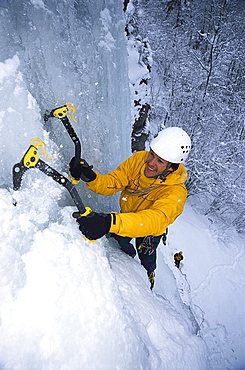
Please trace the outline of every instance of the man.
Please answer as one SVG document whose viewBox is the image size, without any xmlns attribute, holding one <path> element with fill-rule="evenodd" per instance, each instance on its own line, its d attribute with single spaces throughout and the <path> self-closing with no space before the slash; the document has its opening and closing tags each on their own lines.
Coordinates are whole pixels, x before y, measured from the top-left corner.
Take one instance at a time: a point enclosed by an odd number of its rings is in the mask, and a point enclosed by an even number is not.
<svg viewBox="0 0 245 370">
<path fill-rule="evenodd" d="M 183 163 L 189 153 L 191 146 L 191 141 L 187 133 L 178 127 L 170 127 L 163 130 L 150 142 L 150 151 L 141 151 L 134 154 L 120 165 L 116 170 L 104 175 L 97 173 L 83 160 L 76 166 L 74 157 L 70 163 L 70 173 L 76 180 L 81 179 L 87 183 L 88 188 L 98 194 L 111 195 L 121 191 L 120 203 L 121 213 L 113 212 L 106 214 L 92 212 L 91 214 L 77 218 L 81 232 L 90 240 L 98 239 L 109 232 L 118 242 L 122 250 L 133 258 L 137 252 L 130 242 L 132 238 L 136 238 L 136 249 L 142 264 L 147 271 L 148 277 L 153 289 L 156 264 L 156 249 L 169 224 L 173 223 L 177 216 L 182 213 L 188 192 L 184 184 L 187 178 L 187 173 Z"/>
<path fill-rule="evenodd" d="M 181 251 L 174 254 L 175 267 L 176 266 L 178 268 L 180 268 L 180 263 L 183 259 L 184 258 L 183 256 L 183 252 Z"/>
</svg>

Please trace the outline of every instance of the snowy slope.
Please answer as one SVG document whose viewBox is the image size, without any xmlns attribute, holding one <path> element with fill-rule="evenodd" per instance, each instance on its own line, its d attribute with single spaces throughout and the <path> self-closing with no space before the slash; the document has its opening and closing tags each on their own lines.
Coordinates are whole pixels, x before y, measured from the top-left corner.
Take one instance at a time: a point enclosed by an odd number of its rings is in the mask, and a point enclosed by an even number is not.
<svg viewBox="0 0 245 370">
<path fill-rule="evenodd" d="M 226 234 L 219 232 L 218 228 L 214 229 L 208 220 L 194 211 L 191 207 L 191 202 L 189 200 L 182 215 L 170 227 L 169 242 L 167 246 L 160 249 L 164 257 L 164 261 L 173 272 L 179 294 L 183 302 L 190 306 L 199 326 L 199 333 L 209 348 L 210 368 L 215 369 L 245 369 L 245 346 L 244 291 L 245 281 L 244 252 L 245 240 L 234 232 L 230 231 Z M 173 266 L 173 254 L 180 250 L 183 250 L 184 257 L 180 271 Z"/>
<path fill-rule="evenodd" d="M 36 215 L 34 214 L 35 204 L 42 198 L 41 194 L 31 196 L 28 207 L 23 197 L 28 197 L 29 192 L 27 188 L 23 190 L 16 208 L 11 203 L 11 194 L 5 190 L 1 190 L 1 300 L 0 356 L 2 368 L 41 369 L 46 367 L 54 369 L 78 368 L 89 369 L 153 369 L 160 368 L 177 369 L 180 362 L 187 369 L 205 369 L 206 357 L 205 343 L 194 332 L 191 320 L 184 316 L 180 300 L 172 302 L 161 295 L 150 291 L 145 273 L 139 263 L 125 255 L 110 241 L 105 238 L 93 243 L 84 241 L 71 215 L 74 208 L 68 207 L 56 210 L 56 220 L 44 227 L 45 221 L 37 223 L 36 217 L 43 216 L 48 210 L 49 206 L 40 203 Z M 47 186 L 54 190 L 46 196 L 53 198 L 53 207 L 56 200 L 52 195 L 57 194 L 57 186 L 50 183 L 45 184 L 40 180 L 35 192 L 46 191 Z M 165 278 L 159 273 L 159 283 L 164 284 Z M 174 279 L 171 278 L 172 290 L 176 290 Z"/>
<path fill-rule="evenodd" d="M 34 187 L 36 191 L 31 193 L 28 184 L 19 192 L 17 207 L 12 206 L 12 197 L 9 191 L 2 189 L 0 193 L 1 221 L 0 277 L 1 311 L 0 349 L 1 369 L 42 369 L 46 368 L 61 369 L 71 368 L 98 369 L 221 369 L 242 368 L 244 349 L 244 320 L 243 309 L 244 269 L 241 258 L 244 252 L 238 238 L 225 244 L 212 235 L 205 220 L 196 214 L 188 204 L 183 214 L 170 229 L 167 246 L 160 245 L 158 253 L 158 267 L 156 271 L 156 286 L 153 292 L 150 291 L 146 275 L 138 260 L 133 260 L 120 251 L 115 242 L 105 237 L 94 243 L 84 241 L 71 215 L 75 207 L 59 208 L 56 202 L 62 192 L 56 184 L 41 178 L 45 175 L 37 173 Z M 181 249 L 185 258 L 179 271 L 173 264 L 173 254 Z M 54 211 L 53 220 L 47 224 L 46 219 L 51 207 Z M 31 171 L 27 175 L 30 181 Z"/>
</svg>

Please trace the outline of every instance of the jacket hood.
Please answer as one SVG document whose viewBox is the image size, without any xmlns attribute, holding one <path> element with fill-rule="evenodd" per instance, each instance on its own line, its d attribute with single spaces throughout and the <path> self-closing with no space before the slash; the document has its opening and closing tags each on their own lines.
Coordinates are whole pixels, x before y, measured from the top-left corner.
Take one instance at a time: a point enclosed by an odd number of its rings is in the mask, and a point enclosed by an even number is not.
<svg viewBox="0 0 245 370">
<path fill-rule="evenodd" d="M 176 171 L 175 171 L 171 173 L 165 178 L 164 183 L 166 185 L 171 185 L 176 184 L 185 183 L 188 177 L 188 175 L 184 165 L 181 163 Z M 160 179 L 158 180 L 162 181 L 164 180 Z"/>
</svg>

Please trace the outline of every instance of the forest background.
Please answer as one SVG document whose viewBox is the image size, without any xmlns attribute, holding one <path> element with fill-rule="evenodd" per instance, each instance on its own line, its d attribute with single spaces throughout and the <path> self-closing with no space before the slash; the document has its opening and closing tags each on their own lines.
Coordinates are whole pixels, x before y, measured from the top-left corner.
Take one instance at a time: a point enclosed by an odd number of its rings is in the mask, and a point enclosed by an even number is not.
<svg viewBox="0 0 245 370">
<path fill-rule="evenodd" d="M 124 3 L 127 19 L 126 33 L 130 40 L 133 36 L 138 43 L 138 49 L 141 55 L 140 62 L 146 66 L 148 73 L 139 83 L 145 85 L 145 95 L 138 96 L 138 86 L 133 83 L 130 90 L 134 93 L 133 106 L 135 120 L 132 136 L 132 151 L 143 150 L 158 131 L 165 126 L 180 126 L 190 134 L 193 144 L 192 152 L 187 165 L 189 176 L 188 187 L 191 204 L 209 218 L 216 228 L 218 219 L 221 228 L 235 227 L 240 234 L 245 232 L 244 198 L 244 96 L 245 67 L 244 62 L 245 47 L 244 36 L 244 14 L 245 4 L 244 0 L 208 0 L 204 1 L 192 0 L 187 1 L 183 0 L 159 1 L 150 0 L 135 0 Z"/>
</svg>

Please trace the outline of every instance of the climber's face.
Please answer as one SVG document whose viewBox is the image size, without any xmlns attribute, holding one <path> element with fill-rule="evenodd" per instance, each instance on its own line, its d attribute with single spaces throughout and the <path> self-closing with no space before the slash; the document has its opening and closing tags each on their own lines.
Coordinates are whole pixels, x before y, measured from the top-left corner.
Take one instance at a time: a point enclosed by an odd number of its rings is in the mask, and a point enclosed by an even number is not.
<svg viewBox="0 0 245 370">
<path fill-rule="evenodd" d="M 156 178 L 162 174 L 166 169 L 168 165 L 168 161 L 165 160 L 161 158 L 155 153 L 151 150 L 150 149 L 147 159 L 145 171 L 144 173 L 146 177 L 151 178 Z"/>
</svg>

